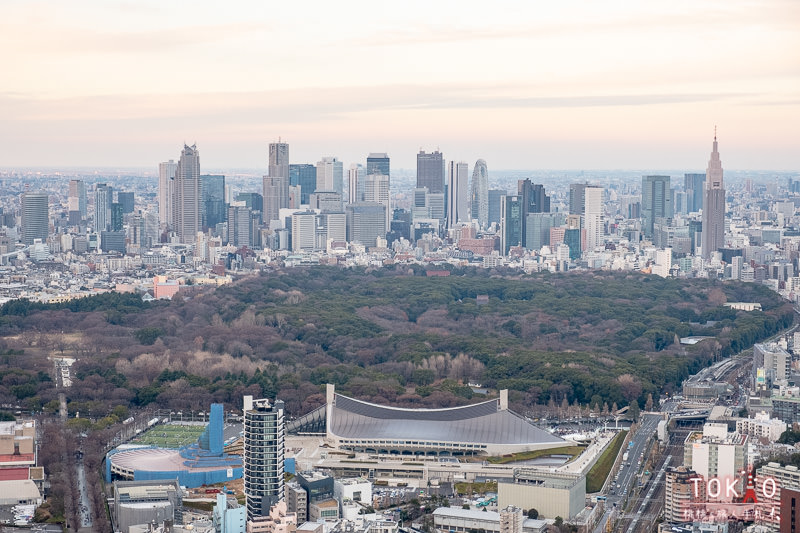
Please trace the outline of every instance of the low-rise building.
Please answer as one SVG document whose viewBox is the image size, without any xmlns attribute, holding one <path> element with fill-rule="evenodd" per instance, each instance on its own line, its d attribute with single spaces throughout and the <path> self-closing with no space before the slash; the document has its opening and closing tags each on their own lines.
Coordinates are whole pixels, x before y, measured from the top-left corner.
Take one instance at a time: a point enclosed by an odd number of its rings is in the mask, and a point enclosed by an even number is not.
<svg viewBox="0 0 800 533">
<path fill-rule="evenodd" d="M 586 489 L 585 476 L 565 473 L 546 472 L 530 469 L 520 468 L 515 470 L 513 482 L 498 482 L 498 504 L 500 508 L 514 506 L 527 510 L 533 508 L 537 509 L 540 517 L 553 518 L 559 516 L 567 520 L 577 515 L 585 507 Z"/>
<path fill-rule="evenodd" d="M 787 430 L 787 423 L 777 418 L 771 418 L 768 413 L 763 411 L 758 413 L 752 418 L 739 419 L 736 423 L 736 429 L 738 433 L 749 435 L 751 440 L 756 439 L 765 438 L 772 442 L 777 441 L 781 434 Z"/>
<path fill-rule="evenodd" d="M 115 530 L 128 533 L 130 527 L 138 524 L 161 523 L 166 520 L 176 524 L 182 523 L 182 491 L 177 480 L 161 480 L 157 481 L 114 481 L 114 508 Z"/>
</svg>

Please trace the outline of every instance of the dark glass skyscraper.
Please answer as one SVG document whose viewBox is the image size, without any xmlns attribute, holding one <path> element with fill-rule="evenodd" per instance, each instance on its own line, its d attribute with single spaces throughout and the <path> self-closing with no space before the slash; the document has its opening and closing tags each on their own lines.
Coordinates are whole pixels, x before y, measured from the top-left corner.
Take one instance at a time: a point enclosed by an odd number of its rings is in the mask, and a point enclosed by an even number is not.
<svg viewBox="0 0 800 533">
<path fill-rule="evenodd" d="M 128 191 L 121 191 L 117 193 L 118 203 L 122 205 L 123 214 L 133 213 L 134 209 L 135 200 L 134 196 L 134 192 Z"/>
<path fill-rule="evenodd" d="M 702 208 L 704 187 L 706 175 L 698 173 L 688 173 L 684 175 L 684 187 L 687 197 L 687 212 L 690 213 L 700 211 Z"/>
<path fill-rule="evenodd" d="M 201 224 L 203 228 L 213 228 L 218 224 L 226 221 L 225 194 L 225 175 L 200 175 L 201 201 Z"/>
<path fill-rule="evenodd" d="M 367 158 L 366 175 L 378 174 L 388 176 L 390 176 L 390 159 L 387 153 L 370 153 Z"/>
<path fill-rule="evenodd" d="M 282 401 L 271 402 L 267 399 L 254 400 L 252 396 L 244 396 L 243 462 L 244 468 L 244 491 L 246 499 L 247 515 L 248 520 L 258 517 L 269 515 L 270 507 L 284 498 L 284 405 Z"/>
<path fill-rule="evenodd" d="M 657 219 L 662 218 L 669 219 L 673 217 L 672 200 L 672 195 L 670 187 L 670 176 L 663 176 L 652 175 L 642 177 L 642 197 L 641 210 L 643 222 L 642 227 L 643 233 L 646 238 L 653 240 L 654 225 Z"/>
<path fill-rule="evenodd" d="M 444 193 L 445 185 L 445 162 L 442 153 L 438 151 L 427 153 L 421 150 L 417 155 L 417 188 L 427 187 L 430 193 Z"/>
<path fill-rule="evenodd" d="M 506 195 L 501 198 L 501 222 L 501 250 L 503 255 L 507 255 L 511 247 L 523 245 L 522 236 L 522 229 L 524 222 L 522 215 L 522 197 L 518 195 Z"/>
<path fill-rule="evenodd" d="M 535 213 L 550 213 L 550 198 L 545 192 L 544 185 L 532 183 L 529 178 L 524 180 L 518 180 L 518 194 L 522 200 L 522 232 L 521 241 L 526 247 L 528 242 L 527 231 L 527 215 Z M 539 242 L 535 240 L 531 242 Z M 542 247 L 540 246 L 534 249 Z"/>
<path fill-rule="evenodd" d="M 309 164 L 289 164 L 290 186 L 301 186 L 301 204 L 309 204 L 309 195 L 313 193 L 316 189 L 317 175 L 317 169 L 315 165 Z"/>
</svg>

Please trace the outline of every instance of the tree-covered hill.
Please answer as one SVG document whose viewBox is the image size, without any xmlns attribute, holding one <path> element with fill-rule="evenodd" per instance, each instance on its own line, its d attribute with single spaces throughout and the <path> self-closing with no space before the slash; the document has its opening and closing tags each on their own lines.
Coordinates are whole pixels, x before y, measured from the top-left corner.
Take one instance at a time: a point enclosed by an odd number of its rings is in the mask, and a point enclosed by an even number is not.
<svg viewBox="0 0 800 533">
<path fill-rule="evenodd" d="M 168 303 L 145 304 L 119 295 L 98 296 L 67 307 L 14 302 L 0 308 L 0 333 L 8 355 L 0 356 L 0 403 L 19 401 L 53 408 L 53 383 L 46 380 L 48 354 L 77 355 L 77 378 L 69 395 L 72 409 L 104 417 L 114 405 L 156 405 L 172 409 L 202 409 L 215 400 L 238 408 L 243 394 L 276 396 L 286 401 L 290 415 L 298 415 L 323 403 L 322 385 L 332 381 L 340 391 L 371 401 L 412 406 L 448 406 L 472 401 L 471 380 L 491 389 L 511 388 L 514 407 L 524 410 L 547 404 L 624 405 L 675 390 L 685 377 L 720 357 L 730 355 L 790 325 L 794 317 L 791 306 L 763 285 L 703 280 L 676 280 L 631 273 L 591 272 L 508 277 L 491 276 L 485 271 L 455 271 L 452 276 L 431 278 L 385 269 L 369 272 L 322 267 L 293 269 L 246 278 L 226 287 L 204 290 Z M 762 311 L 735 311 L 722 304 L 735 301 L 760 302 Z M 716 337 L 691 347 L 681 347 L 677 339 L 691 334 Z M 477 296 L 488 295 L 488 302 L 479 306 Z"/>
</svg>

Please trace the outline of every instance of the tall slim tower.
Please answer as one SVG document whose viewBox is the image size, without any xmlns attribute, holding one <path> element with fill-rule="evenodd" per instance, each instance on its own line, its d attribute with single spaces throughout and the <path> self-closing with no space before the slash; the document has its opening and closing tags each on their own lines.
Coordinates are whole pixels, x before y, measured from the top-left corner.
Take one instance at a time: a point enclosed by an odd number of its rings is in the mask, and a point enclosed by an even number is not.
<svg viewBox="0 0 800 533">
<path fill-rule="evenodd" d="M 168 162 L 159 163 L 159 177 L 158 200 L 159 223 L 163 227 L 171 225 L 173 220 L 173 206 L 174 184 L 175 174 L 177 170 L 177 163 L 170 159 Z"/>
<path fill-rule="evenodd" d="M 95 229 L 98 233 L 104 231 L 108 230 L 111 224 L 111 205 L 113 202 L 113 187 L 103 183 L 97 183 L 95 193 L 95 200 L 94 223 Z"/>
<path fill-rule="evenodd" d="M 185 145 L 183 149 L 177 166 L 174 183 L 173 212 L 173 226 L 179 238 L 181 243 L 193 243 L 201 226 L 200 203 L 200 170 L 199 153 L 195 145 L 189 146 Z"/>
<path fill-rule="evenodd" d="M 713 253 L 724 246 L 725 228 L 725 192 L 723 180 L 723 170 L 718 150 L 718 143 L 715 131 L 712 151 L 706 173 L 706 180 L 703 199 L 702 226 L 702 255 L 704 259 L 709 259 Z"/>
<path fill-rule="evenodd" d="M 437 150 L 431 153 L 427 153 L 421 150 L 417 155 L 417 188 L 427 187 L 430 193 L 444 193 L 445 179 L 445 162 L 442 153 Z"/>
<path fill-rule="evenodd" d="M 522 199 L 522 242 L 525 246 L 528 241 L 527 230 L 527 215 L 537 213 L 550 213 L 550 197 L 546 193 L 543 185 L 532 183 L 529 178 L 524 180 L 518 180 L 518 194 Z"/>
<path fill-rule="evenodd" d="M 269 515 L 270 507 L 284 498 L 284 404 L 279 399 L 272 403 L 267 399 L 254 400 L 252 396 L 244 396 L 244 436 L 243 445 L 244 491 L 246 498 L 247 520 Z"/>
<path fill-rule="evenodd" d="M 274 220 L 279 220 L 279 209 L 288 207 L 288 178 L 282 177 L 263 176 L 263 220 L 268 224 Z M 286 194 L 284 197 L 284 190 Z"/>
<path fill-rule="evenodd" d="M 279 192 L 280 208 L 287 208 L 289 205 L 289 180 L 290 176 L 289 165 L 289 147 L 288 143 L 284 143 L 280 141 L 276 143 L 270 143 L 269 148 L 269 161 L 268 176 L 275 178 L 285 178 L 278 182 L 282 188 Z"/>
<path fill-rule="evenodd" d="M 22 196 L 22 242 L 27 245 L 33 244 L 35 239 L 41 239 L 45 244 L 49 233 L 49 197 L 47 193 L 41 192 L 25 192 Z"/>
<path fill-rule="evenodd" d="M 83 180 L 73 179 L 69 183 L 68 209 L 70 213 L 77 213 L 77 217 L 80 220 L 85 220 L 88 214 L 87 207 L 87 200 L 86 185 Z M 72 215 L 69 216 L 73 219 Z"/>
<path fill-rule="evenodd" d="M 447 179 L 448 183 L 447 214 L 447 225 L 450 229 L 460 222 L 469 222 L 469 192 L 468 188 L 469 184 L 468 165 L 466 162 L 459 162 L 451 161 L 448 167 Z"/>
<path fill-rule="evenodd" d="M 366 170 L 363 165 L 354 163 L 349 169 L 348 174 L 348 203 L 351 204 L 364 201 L 364 193 Z"/>
<path fill-rule="evenodd" d="M 587 185 L 584 190 L 584 217 L 586 232 L 586 249 L 590 251 L 602 244 L 604 235 L 602 219 L 603 209 L 603 188 L 595 185 Z"/>
<path fill-rule="evenodd" d="M 470 194 L 471 210 L 471 219 L 477 219 L 480 227 L 484 228 L 488 227 L 489 221 L 489 202 L 488 179 L 488 170 L 486 161 L 482 159 L 478 159 L 475 165 L 472 178 Z"/>
</svg>

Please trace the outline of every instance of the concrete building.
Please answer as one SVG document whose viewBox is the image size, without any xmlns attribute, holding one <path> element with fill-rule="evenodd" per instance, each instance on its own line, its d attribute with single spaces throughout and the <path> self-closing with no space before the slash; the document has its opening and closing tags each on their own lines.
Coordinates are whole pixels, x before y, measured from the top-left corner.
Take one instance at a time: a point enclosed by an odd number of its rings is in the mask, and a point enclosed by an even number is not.
<svg viewBox="0 0 800 533">
<path fill-rule="evenodd" d="M 366 170 L 363 165 L 354 163 L 351 166 L 348 171 L 348 184 L 347 203 L 351 204 L 364 201 L 364 180 L 366 176 Z"/>
<path fill-rule="evenodd" d="M 719 478 L 723 484 L 729 482 L 735 485 L 739 494 L 743 494 L 744 484 L 741 474 L 746 465 L 747 458 L 748 436 L 735 433 L 728 433 L 727 424 L 721 423 L 705 423 L 702 432 L 691 432 L 687 437 L 684 444 L 684 457 L 683 464 L 693 470 L 707 482 L 711 478 Z M 717 501 L 732 501 L 732 496 L 722 491 Z"/>
<path fill-rule="evenodd" d="M 225 494 L 219 493 L 217 496 L 217 501 L 212 512 L 212 522 L 216 533 L 244 533 L 246 529 L 246 508 L 238 504 L 234 497 L 228 498 Z"/>
<path fill-rule="evenodd" d="M 434 526 L 438 531 L 457 533 L 468 533 L 474 531 L 484 531 L 488 533 L 501 533 L 501 513 L 490 511 L 481 511 L 451 507 L 440 507 L 433 512 Z M 543 533 L 548 531 L 548 523 L 542 519 L 528 519 L 523 517 L 521 533 Z M 517 524 L 513 521 L 507 521 L 506 524 L 514 526 Z"/>
<path fill-rule="evenodd" d="M 546 472 L 530 469 L 520 468 L 515 471 L 513 482 L 498 481 L 498 506 L 502 508 L 511 505 L 524 509 L 537 508 L 540 517 L 553 518 L 560 516 L 566 520 L 574 517 L 585 508 L 586 488 L 585 476 L 564 473 Z"/>
<path fill-rule="evenodd" d="M 159 523 L 169 520 L 177 524 L 182 524 L 182 498 L 183 494 L 177 480 L 158 480 L 154 481 L 116 481 L 113 486 L 114 496 L 114 516 L 115 530 L 128 533 L 130 527 L 139 524 Z"/>
<path fill-rule="evenodd" d="M 287 510 L 286 502 L 280 501 L 270 507 L 268 515 L 252 518 L 248 518 L 247 524 L 246 533 L 294 533 L 297 528 L 297 516 Z"/>
<path fill-rule="evenodd" d="M 272 225 L 273 220 L 278 222 L 280 210 L 288 207 L 289 196 L 288 195 L 289 178 L 281 176 L 264 176 L 262 181 L 263 187 L 263 219 L 266 224 Z"/>
<path fill-rule="evenodd" d="M 309 195 L 316 190 L 317 181 L 317 170 L 315 165 L 307 164 L 289 164 L 289 182 L 290 186 L 300 186 L 301 190 L 300 202 L 303 206 L 309 204 Z"/>
<path fill-rule="evenodd" d="M 88 204 L 87 200 L 86 183 L 82 180 L 74 179 L 69 182 L 68 208 L 70 219 L 70 223 L 73 224 L 76 217 L 78 222 L 86 219 L 88 215 Z"/>
<path fill-rule="evenodd" d="M 790 500 L 788 507 L 784 510 L 782 498 L 784 492 L 795 492 L 800 491 L 800 470 L 792 465 L 783 466 L 775 462 L 770 462 L 756 470 L 756 483 L 755 492 L 758 499 L 757 508 L 763 518 L 764 523 L 776 531 L 784 526 L 784 519 L 790 517 L 792 506 Z M 798 520 L 795 515 L 794 520 Z M 797 504 L 793 505 L 796 509 Z"/>
<path fill-rule="evenodd" d="M 364 177 L 363 188 L 363 193 L 361 201 L 369 203 L 378 203 L 384 206 L 385 210 L 385 226 L 388 230 L 390 226 L 391 207 L 390 202 L 390 181 L 388 175 L 376 174 L 370 174 Z"/>
<path fill-rule="evenodd" d="M 771 418 L 768 413 L 761 411 L 752 418 L 737 419 L 736 424 L 736 429 L 737 433 L 749 435 L 751 440 L 764 438 L 772 442 L 776 442 L 782 433 L 786 431 L 787 423 L 777 418 Z"/>
<path fill-rule="evenodd" d="M 351 501 L 361 503 L 365 505 L 371 505 L 372 501 L 372 483 L 364 478 L 343 478 L 334 480 L 334 498 L 340 502 Z"/>
<path fill-rule="evenodd" d="M 667 523 L 682 523 L 691 521 L 695 507 L 693 503 L 697 501 L 702 501 L 705 495 L 705 480 L 697 484 L 698 495 L 694 495 L 695 485 L 694 479 L 698 478 L 698 474 L 685 466 L 667 468 L 665 476 L 665 495 L 664 518 Z"/>
<path fill-rule="evenodd" d="M 790 376 L 791 366 L 791 355 L 786 350 L 776 343 L 759 343 L 754 345 L 753 351 L 754 355 L 753 368 L 753 385 L 756 390 L 767 391 L 773 389 L 773 385 L 786 385 Z M 763 373 L 758 371 L 763 369 Z"/>
<path fill-rule="evenodd" d="M 304 522 L 308 520 L 308 494 L 304 488 L 296 481 L 291 481 L 285 484 L 285 499 L 287 506 L 287 511 L 296 514 L 298 522 L 302 524 Z"/>
<path fill-rule="evenodd" d="M 500 533 L 522 533 L 523 529 L 524 515 L 522 509 L 514 506 L 509 506 L 499 510 L 500 520 Z"/>
<path fill-rule="evenodd" d="M 358 242 L 369 248 L 377 246 L 377 238 L 386 238 L 386 219 L 385 206 L 381 204 L 373 202 L 364 202 L 346 206 L 347 241 L 351 243 Z"/>
<path fill-rule="evenodd" d="M 252 396 L 244 396 L 244 438 L 243 442 L 244 488 L 248 521 L 256 517 L 267 516 L 271 507 L 284 497 L 284 404 L 279 399 L 272 403 L 267 399 L 254 400 Z"/>
<path fill-rule="evenodd" d="M 279 142 L 269 143 L 268 175 L 272 177 L 283 177 L 289 179 L 290 175 L 289 152 L 289 143 L 281 142 L 279 138 Z"/>
<path fill-rule="evenodd" d="M 660 219 L 671 219 L 673 216 L 672 195 L 670 185 L 670 176 L 649 175 L 642 177 L 642 193 L 641 212 L 643 221 L 642 228 L 645 238 L 652 241 L 654 236 L 654 225 Z"/>
</svg>

